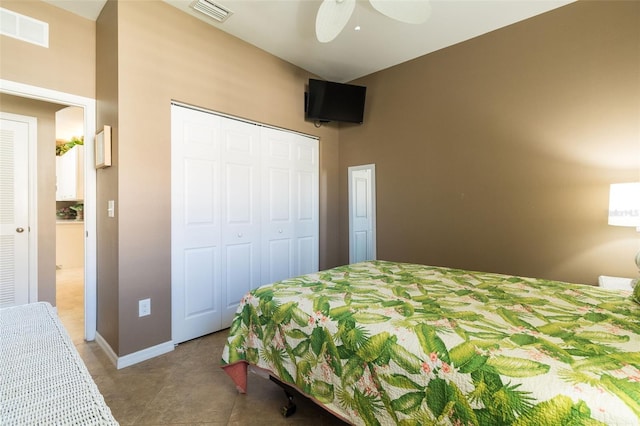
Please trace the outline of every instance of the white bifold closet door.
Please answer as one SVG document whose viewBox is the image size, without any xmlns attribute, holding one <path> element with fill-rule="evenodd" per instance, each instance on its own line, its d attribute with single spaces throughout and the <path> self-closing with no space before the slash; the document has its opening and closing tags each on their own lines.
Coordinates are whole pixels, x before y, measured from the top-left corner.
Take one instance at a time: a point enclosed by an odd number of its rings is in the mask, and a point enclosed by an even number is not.
<svg viewBox="0 0 640 426">
<path fill-rule="evenodd" d="M 172 331 L 175 344 L 228 327 L 243 296 L 260 285 L 318 270 L 318 184 L 319 164 L 317 139 L 291 132 L 271 128 L 187 107 L 172 105 Z"/>
<path fill-rule="evenodd" d="M 318 227 L 318 140 L 294 133 L 268 128 L 261 128 L 262 166 L 261 202 L 262 226 L 261 275 L 263 284 L 269 283 L 291 277 L 317 271 L 319 254 Z"/>
</svg>

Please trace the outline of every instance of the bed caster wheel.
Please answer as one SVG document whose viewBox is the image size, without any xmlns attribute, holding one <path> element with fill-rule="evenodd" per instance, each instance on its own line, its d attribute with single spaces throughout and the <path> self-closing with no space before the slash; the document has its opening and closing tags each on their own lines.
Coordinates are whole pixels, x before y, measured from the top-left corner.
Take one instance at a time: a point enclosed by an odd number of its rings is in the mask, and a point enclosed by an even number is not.
<svg viewBox="0 0 640 426">
<path fill-rule="evenodd" d="M 282 407 L 281 410 L 281 414 L 286 418 L 292 416 L 296 411 L 296 405 L 292 403 Z"/>
<path fill-rule="evenodd" d="M 286 396 L 287 400 L 287 405 L 283 406 L 280 411 L 282 415 L 286 418 L 292 416 L 296 411 L 296 405 L 294 401 L 294 397 L 292 391 L 293 388 L 285 384 L 272 376 L 269 376 L 269 379 L 279 385 L 283 390 Z"/>
<path fill-rule="evenodd" d="M 296 412 L 296 405 L 294 401 L 294 397 L 293 396 L 289 391 L 285 390 L 285 393 L 288 401 L 287 405 L 283 406 L 281 409 L 281 413 L 286 419 L 286 417 L 290 417 L 292 415 Z"/>
</svg>

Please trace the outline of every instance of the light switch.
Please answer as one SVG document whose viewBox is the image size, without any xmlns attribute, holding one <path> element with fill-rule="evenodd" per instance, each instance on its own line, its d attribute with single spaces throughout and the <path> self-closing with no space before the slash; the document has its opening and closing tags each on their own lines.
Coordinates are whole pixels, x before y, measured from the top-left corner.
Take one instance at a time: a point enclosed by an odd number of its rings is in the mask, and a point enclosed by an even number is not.
<svg viewBox="0 0 640 426">
<path fill-rule="evenodd" d="M 147 316 L 150 315 L 151 311 L 150 299 L 148 298 L 143 300 L 139 300 L 139 317 Z"/>
<path fill-rule="evenodd" d="M 115 217 L 115 201 L 113 200 L 108 200 L 108 205 L 107 209 L 108 217 Z"/>
</svg>

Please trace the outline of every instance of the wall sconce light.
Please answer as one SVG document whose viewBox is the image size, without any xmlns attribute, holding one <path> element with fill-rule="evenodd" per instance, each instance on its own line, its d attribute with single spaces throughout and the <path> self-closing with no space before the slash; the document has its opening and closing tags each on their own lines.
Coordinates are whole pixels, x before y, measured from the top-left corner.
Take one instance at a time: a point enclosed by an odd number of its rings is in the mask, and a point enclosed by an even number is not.
<svg viewBox="0 0 640 426">
<path fill-rule="evenodd" d="M 609 205 L 608 224 L 616 226 L 636 227 L 637 231 L 640 232 L 640 182 L 633 182 L 631 183 L 625 183 L 611 184 L 610 189 Z M 635 257 L 635 263 L 640 271 L 640 250 Z M 633 281 L 632 286 L 636 285 L 640 280 L 640 278 L 637 278 Z"/>
</svg>

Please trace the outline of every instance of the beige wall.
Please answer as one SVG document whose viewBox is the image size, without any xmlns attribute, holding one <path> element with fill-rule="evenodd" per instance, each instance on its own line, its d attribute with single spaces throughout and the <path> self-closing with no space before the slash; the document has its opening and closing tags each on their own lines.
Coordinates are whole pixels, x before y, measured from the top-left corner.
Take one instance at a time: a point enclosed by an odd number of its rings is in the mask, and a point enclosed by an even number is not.
<svg viewBox="0 0 640 426">
<path fill-rule="evenodd" d="M 78 16 L 64 10 L 39 1 L 14 1 L 0 0 L 0 7 L 49 23 L 49 49 L 4 36 L 0 36 L 0 74 L 3 79 L 91 98 L 95 98 L 95 22 Z"/>
<path fill-rule="evenodd" d="M 112 269 L 118 269 L 119 331 L 118 354 L 125 355 L 171 339 L 170 140 L 170 102 L 174 100 L 276 126 L 321 136 L 321 232 L 320 263 L 323 268 L 338 264 L 338 176 L 334 166 L 338 161 L 338 134 L 335 125 L 319 129 L 304 121 L 303 111 L 304 89 L 309 74 L 296 67 L 224 33 L 162 2 L 119 2 L 117 6 L 118 71 L 117 90 L 118 115 L 117 119 L 114 170 L 117 175 L 117 247 L 105 247 L 99 240 L 99 249 L 114 250 L 117 256 Z M 151 298 L 152 314 L 148 317 L 138 318 L 138 299 Z"/>
<path fill-rule="evenodd" d="M 640 248 L 640 235 L 633 229 L 607 226 L 608 190 L 609 183 L 640 180 L 640 2 L 579 2 L 358 80 L 368 87 L 365 125 L 342 127 L 340 134 L 341 207 L 346 205 L 346 167 L 375 162 L 378 194 L 377 229 L 379 258 L 508 273 L 595 284 L 599 274 L 633 277 L 638 275 L 632 258 Z M 341 229 L 348 229 L 346 208 L 341 211 Z M 347 258 L 347 239 L 341 239 L 342 260 Z"/>
<path fill-rule="evenodd" d="M 37 118 L 37 191 L 38 261 L 38 300 L 48 302 L 55 306 L 56 302 L 56 295 L 55 291 L 56 277 L 55 249 L 56 245 L 56 218 L 55 213 L 56 207 L 55 198 L 56 188 L 55 149 L 55 112 L 66 106 L 18 97 L 0 93 L 0 111 L 15 114 L 33 117 Z"/>
<path fill-rule="evenodd" d="M 105 125 L 111 126 L 112 137 L 111 142 L 112 167 L 96 170 L 97 236 L 97 332 L 108 342 L 115 353 L 120 353 L 120 325 L 119 314 L 121 305 L 119 275 L 119 233 L 120 215 L 118 175 L 119 166 L 118 73 L 118 2 L 108 1 L 104 7 L 96 23 L 96 121 L 97 129 L 103 129 Z M 116 201 L 116 216 L 110 219 L 107 214 L 108 199 Z M 124 184 L 121 189 L 126 192 L 129 186 Z M 122 323 L 125 329 L 126 323 Z"/>
</svg>

